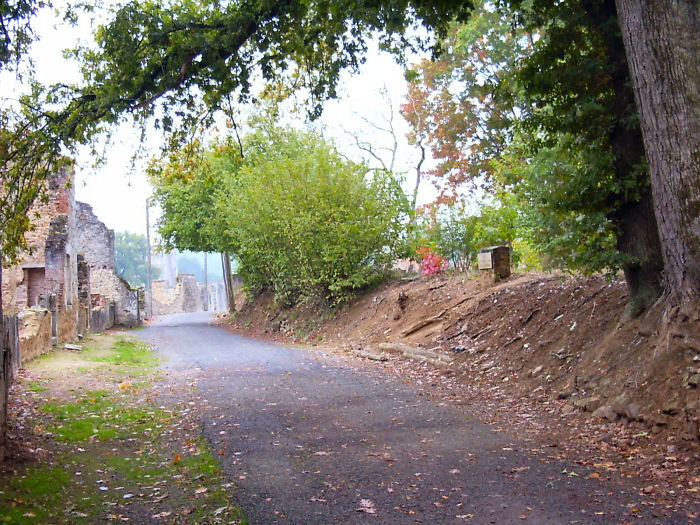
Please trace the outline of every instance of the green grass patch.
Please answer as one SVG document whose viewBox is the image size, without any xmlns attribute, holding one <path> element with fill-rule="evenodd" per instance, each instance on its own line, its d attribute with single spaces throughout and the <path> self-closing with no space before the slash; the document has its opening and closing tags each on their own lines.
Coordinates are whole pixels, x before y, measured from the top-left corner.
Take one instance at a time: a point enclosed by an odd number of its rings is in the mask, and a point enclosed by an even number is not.
<svg viewBox="0 0 700 525">
<path fill-rule="evenodd" d="M 40 392 L 45 391 L 48 389 L 44 384 L 43 382 L 36 381 L 32 381 L 27 384 L 27 390 L 33 392 Z"/>
<path fill-rule="evenodd" d="M 89 351 L 86 356 L 88 360 L 96 362 L 108 363 L 114 365 L 133 367 L 142 367 L 151 368 L 158 364 L 159 360 L 155 357 L 150 349 L 144 345 L 136 342 L 121 338 L 115 342 L 108 351 Z"/>
<path fill-rule="evenodd" d="M 64 494 L 61 488 L 71 485 L 72 477 L 63 466 L 35 466 L 30 468 L 23 474 L 11 479 L 9 483 L 0 490 L 0 523 L 24 524 L 45 523 L 50 523 L 54 521 L 55 509 L 63 508 Z M 76 520 L 76 524 L 84 521 Z M 2 504 L 3 500 L 7 504 Z"/>
<path fill-rule="evenodd" d="M 183 417 L 176 411 L 156 406 L 149 398 L 153 382 L 165 380 L 155 369 L 158 360 L 147 346 L 122 338 L 92 336 L 80 353 L 55 352 L 46 356 L 33 370 L 39 379 L 26 384 L 27 390 L 37 392 L 48 390 L 52 396 L 40 405 L 37 419 L 30 423 L 46 442 L 42 446 L 52 451 L 31 464 L 15 466 L 13 471 L 0 471 L 0 524 L 86 524 L 119 521 L 119 516 L 131 516 L 131 523 L 150 523 L 152 514 L 165 513 L 176 523 L 210 523 L 212 516 L 224 523 L 247 523 L 242 511 L 230 502 L 231 483 L 225 483 L 221 467 L 205 440 L 194 432 L 181 435 L 181 428 L 174 426 Z M 47 378 L 60 379 L 63 388 L 57 389 Z"/>
<path fill-rule="evenodd" d="M 54 416 L 54 423 L 46 429 L 62 441 L 76 442 L 94 438 L 101 440 L 120 439 L 136 436 L 149 436 L 160 426 L 158 422 L 164 419 L 163 410 L 146 406 L 130 406 L 126 404 L 124 397 L 130 394 L 112 394 L 107 391 L 100 390 L 86 392 L 74 402 L 60 402 L 52 401 L 44 403 L 40 408 L 46 413 Z"/>
<path fill-rule="evenodd" d="M 200 437 L 198 441 L 199 453 L 184 457 L 178 463 L 179 468 L 184 471 L 195 472 L 199 475 L 212 476 L 220 473 L 221 469 L 220 465 L 213 455 L 209 446 L 205 439 Z"/>
</svg>

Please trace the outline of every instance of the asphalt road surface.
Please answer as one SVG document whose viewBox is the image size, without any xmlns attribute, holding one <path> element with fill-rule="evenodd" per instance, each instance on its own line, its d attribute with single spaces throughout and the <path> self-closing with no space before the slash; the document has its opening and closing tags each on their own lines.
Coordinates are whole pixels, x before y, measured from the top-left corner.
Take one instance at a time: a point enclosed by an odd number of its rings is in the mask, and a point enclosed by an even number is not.
<svg viewBox="0 0 700 525">
<path fill-rule="evenodd" d="M 535 524 L 644 523 L 685 523 L 652 518 L 643 507 L 632 512 L 641 499 L 623 486 L 588 477 L 591 472 L 543 452 L 535 453 L 512 437 L 469 417 L 469 407 L 454 407 L 423 395 L 413 386 L 395 378 L 349 368 L 339 358 L 240 337 L 210 324 L 206 313 L 168 315 L 139 333 L 139 337 L 157 347 L 174 382 L 196 377 L 195 405 L 200 414 L 204 434 L 223 462 L 226 475 L 237 487 L 237 501 L 245 510 L 251 524 L 285 523 L 294 524 L 531 523 Z"/>
</svg>

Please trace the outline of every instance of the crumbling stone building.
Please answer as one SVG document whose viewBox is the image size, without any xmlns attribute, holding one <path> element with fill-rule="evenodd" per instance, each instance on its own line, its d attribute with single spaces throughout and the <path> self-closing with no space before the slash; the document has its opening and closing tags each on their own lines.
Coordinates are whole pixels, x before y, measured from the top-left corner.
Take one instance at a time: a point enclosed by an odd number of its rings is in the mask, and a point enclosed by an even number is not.
<svg viewBox="0 0 700 525">
<path fill-rule="evenodd" d="M 175 287 L 169 287 L 167 280 L 155 280 L 152 284 L 152 307 L 153 315 L 164 315 L 177 313 L 203 311 L 202 297 L 199 286 L 194 275 L 183 273 L 177 275 L 176 280 Z"/>
<path fill-rule="evenodd" d="M 131 287 L 128 282 L 118 275 L 116 268 L 114 242 L 115 237 L 114 231 L 109 229 L 98 219 L 90 205 L 82 202 L 76 202 L 76 245 L 79 252 L 83 255 L 85 263 L 89 271 L 89 291 L 87 291 L 92 309 L 101 308 L 109 308 L 111 303 L 114 310 L 114 324 L 132 327 L 137 326 L 140 322 L 142 306 L 139 301 L 140 295 L 139 290 Z"/>
<path fill-rule="evenodd" d="M 181 273 L 176 276 L 175 286 L 171 287 L 166 279 L 155 280 L 152 284 L 153 296 L 152 310 L 154 315 L 165 315 L 177 313 L 204 311 L 224 311 L 227 307 L 224 282 L 210 282 L 205 285 L 198 282 L 193 274 Z"/>
<path fill-rule="evenodd" d="M 29 248 L 18 264 L 2 269 L 2 284 L 3 309 L 5 313 L 18 312 L 29 307 L 41 307 L 53 312 L 52 337 L 60 341 L 70 341 L 75 339 L 78 333 L 87 327 L 78 324 L 80 304 L 78 298 L 78 254 L 75 244 L 75 200 L 71 172 L 61 171 L 51 175 L 48 180 L 48 201 L 36 203 L 31 210 L 32 229 L 24 235 Z"/>
<path fill-rule="evenodd" d="M 91 206 L 76 201 L 73 186 L 73 172 L 61 171 L 51 175 L 48 180 L 48 199 L 44 202 L 36 202 L 31 211 L 32 229 L 25 234 L 29 249 L 15 265 L 3 268 L 2 277 L 3 310 L 7 313 L 20 313 L 23 331 L 20 345 L 23 356 L 49 351 L 42 342 L 45 338 L 42 332 L 47 311 L 50 316 L 51 338 L 54 344 L 75 341 L 78 335 L 90 330 L 101 331 L 115 324 L 134 326 L 140 322 L 142 308 L 137 291 L 133 290 L 116 274 L 114 258 L 114 234 L 94 215 Z M 31 348 L 41 343 L 42 349 Z M 39 330 L 35 335 L 27 333 Z"/>
</svg>

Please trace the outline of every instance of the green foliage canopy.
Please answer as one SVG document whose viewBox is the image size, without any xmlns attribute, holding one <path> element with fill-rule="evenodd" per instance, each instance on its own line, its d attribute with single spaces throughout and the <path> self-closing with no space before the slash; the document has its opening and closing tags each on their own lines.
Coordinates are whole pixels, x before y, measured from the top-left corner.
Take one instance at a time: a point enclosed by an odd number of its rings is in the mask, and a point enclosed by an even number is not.
<svg viewBox="0 0 700 525">
<path fill-rule="evenodd" d="M 408 204 L 398 182 L 391 174 L 381 171 L 368 174 L 367 167 L 344 160 L 331 145 L 313 133 L 281 128 L 259 118 L 240 146 L 221 140 L 207 149 L 200 145 L 188 146 L 151 167 L 150 173 L 163 214 L 158 228 L 168 248 L 217 251 L 234 254 L 238 263 L 238 271 L 249 290 L 256 292 L 266 288 L 273 289 L 279 302 L 290 304 L 308 297 L 322 297 L 332 301 L 340 301 L 353 291 L 380 279 L 403 245 Z"/>
<path fill-rule="evenodd" d="M 148 250 L 146 237 L 141 234 L 133 234 L 129 232 L 116 232 L 115 237 L 115 260 L 117 273 L 127 281 L 134 287 L 138 287 L 145 286 L 148 280 L 147 249 Z M 152 273 L 154 280 L 158 277 L 160 270 L 154 267 Z"/>
<path fill-rule="evenodd" d="M 168 133 L 173 151 L 189 138 L 193 129 L 199 130 L 212 123 L 214 114 L 238 101 L 250 101 L 253 82 L 258 78 L 271 82 L 285 81 L 297 88 L 305 88 L 311 101 L 310 113 L 318 116 L 323 99 L 334 97 L 341 70 L 354 69 L 363 61 L 370 35 L 379 35 L 383 48 L 400 53 L 406 48 L 428 48 L 430 39 L 419 37 L 418 25 L 442 34 L 451 19 L 467 19 L 470 3 L 445 0 L 399 0 L 388 2 L 369 0 L 259 0 L 163 2 L 151 0 L 132 0 L 113 6 L 106 22 L 95 31 L 95 45 L 74 50 L 70 54 L 81 62 L 85 82 L 78 85 L 30 83 L 29 92 L 19 100 L 18 109 L 1 108 L 0 161 L 2 212 L 0 219 L 0 244 L 4 253 L 12 256 L 23 243 L 22 236 L 30 224 L 25 218 L 49 173 L 63 163 L 62 154 L 71 154 L 79 144 L 87 144 L 121 120 L 131 116 L 144 126 L 152 124 Z M 42 0 L 11 0 L 0 3 L 0 70 L 11 70 L 34 36 L 30 23 L 37 9 L 49 3 Z M 100 3 L 89 1 L 68 3 L 66 17 L 74 21 L 81 6 L 89 10 Z"/>
<path fill-rule="evenodd" d="M 532 265 L 532 250 L 521 238 L 519 215 L 515 200 L 511 194 L 501 194 L 496 198 L 490 198 L 483 202 L 475 212 L 470 213 L 466 208 L 464 201 L 438 204 L 425 209 L 414 227 L 413 240 L 414 249 L 427 246 L 450 261 L 452 267 L 460 271 L 467 271 L 476 259 L 477 252 L 483 248 L 496 245 L 510 245 L 513 249 L 511 262 L 518 264 L 525 254 L 528 258 L 528 264 Z"/>
<path fill-rule="evenodd" d="M 408 75 L 410 80 L 407 96 L 400 110 L 411 126 L 409 141 L 422 141 L 430 148 L 436 167 L 427 173 L 441 192 L 439 200 L 444 202 L 457 199 L 461 190 L 478 186 L 490 187 L 493 179 L 491 160 L 501 154 L 511 139 L 513 122 L 524 109 L 517 107 L 509 96 L 511 88 L 504 81 L 516 64 L 526 53 L 531 41 L 523 28 L 517 25 L 512 13 L 497 11 L 489 1 L 477 0 L 469 21 L 463 24 L 453 24 L 441 44 L 443 52 L 437 59 L 420 61 Z"/>
<path fill-rule="evenodd" d="M 495 5 L 480 2 L 468 24 L 454 26 L 443 45 L 447 52 L 436 61 L 420 62 L 404 110 L 415 134 L 424 133 L 439 164 L 432 175 L 439 185 L 457 195 L 460 185 L 485 180 L 490 191 L 513 195 L 522 236 L 536 249 L 547 254 L 552 266 L 587 272 L 625 270 L 632 297 L 640 291 L 639 282 L 648 281 L 647 298 L 658 295 L 661 265 L 657 228 L 651 208 L 649 177 L 614 2 L 565 2 L 502 0 Z"/>
<path fill-rule="evenodd" d="M 334 301 L 342 300 L 351 292 L 372 283 L 388 269 L 402 243 L 408 204 L 398 182 L 389 172 L 377 171 L 368 176 L 366 167 L 346 161 L 327 143 L 313 133 L 270 127 L 258 130 L 247 139 L 248 152 L 244 165 L 230 179 L 220 205 L 226 218 L 226 234 L 232 241 L 232 250 L 239 262 L 239 272 L 249 289 L 272 288 L 281 303 L 291 304 L 302 298 L 318 296 Z"/>
<path fill-rule="evenodd" d="M 514 11 L 519 23 L 527 30 L 538 34 L 529 52 L 522 57 L 506 80 L 516 87 L 513 97 L 518 105 L 528 108 L 516 122 L 509 150 L 497 160 L 501 181 L 520 198 L 526 235 L 535 247 L 547 253 L 555 266 L 588 272 L 625 270 L 632 300 L 642 291 L 637 287 L 642 278 L 647 281 L 644 301 L 654 300 L 660 292 L 661 256 L 656 224 L 651 208 L 650 179 L 614 2 L 608 1 L 593 3 L 576 1 L 555 5 L 545 1 L 501 1 L 502 8 Z"/>
<path fill-rule="evenodd" d="M 218 196 L 223 191 L 225 175 L 238 169 L 242 160 L 237 147 L 230 141 L 224 141 L 207 150 L 200 141 L 194 141 L 180 149 L 172 152 L 164 160 L 152 162 L 148 169 L 149 178 L 154 187 L 154 197 L 162 209 L 162 214 L 159 220 L 158 228 L 164 250 L 170 251 L 174 249 L 198 252 L 226 252 L 230 247 L 230 242 L 222 233 L 224 229 L 218 210 Z"/>
</svg>

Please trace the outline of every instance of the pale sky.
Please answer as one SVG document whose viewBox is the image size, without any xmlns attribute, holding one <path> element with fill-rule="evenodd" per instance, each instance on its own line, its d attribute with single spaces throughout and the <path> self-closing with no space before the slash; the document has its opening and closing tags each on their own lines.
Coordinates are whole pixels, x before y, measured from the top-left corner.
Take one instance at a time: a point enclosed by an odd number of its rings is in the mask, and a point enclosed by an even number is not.
<svg viewBox="0 0 700 525">
<path fill-rule="evenodd" d="M 321 122 L 328 137 L 334 139 L 343 153 L 351 158 L 360 159 L 363 155 L 343 129 L 358 132 L 376 144 L 386 140 L 379 134 L 374 133 L 369 125 L 359 117 L 364 117 L 373 122 L 382 123 L 382 115 L 387 113 L 386 103 L 378 93 L 385 85 L 391 95 L 395 116 L 395 124 L 400 142 L 396 170 L 408 173 L 407 192 L 412 187 L 413 169 L 418 153 L 406 143 L 407 125 L 397 112 L 406 90 L 402 69 L 391 56 L 373 49 L 368 54 L 367 61 L 356 75 L 344 74 L 339 91 L 340 99 L 327 103 Z M 76 174 L 76 198 L 92 205 L 96 214 L 108 227 L 118 231 L 129 231 L 133 233 L 145 233 L 145 211 L 146 199 L 152 191 L 143 173 L 145 161 L 133 163 L 131 158 L 141 144 L 140 133 L 123 124 L 113 135 L 111 142 L 105 146 L 105 162 L 98 167 L 87 149 L 79 153 Z M 35 29 L 41 38 L 32 52 L 40 80 L 47 82 L 70 82 L 79 80 L 78 66 L 62 58 L 61 50 L 74 44 L 78 37 L 84 41 L 90 39 L 91 29 L 89 24 L 81 24 L 80 30 L 68 27 L 54 27 L 57 18 L 50 12 L 46 12 L 36 20 Z M 155 156 L 161 139 L 160 133 L 153 129 L 146 138 L 146 146 Z M 430 200 L 433 191 L 424 183 L 421 201 Z M 9 87 L 7 79 L 3 78 L 3 85 Z M 157 212 L 152 210 L 151 221 Z"/>
</svg>

